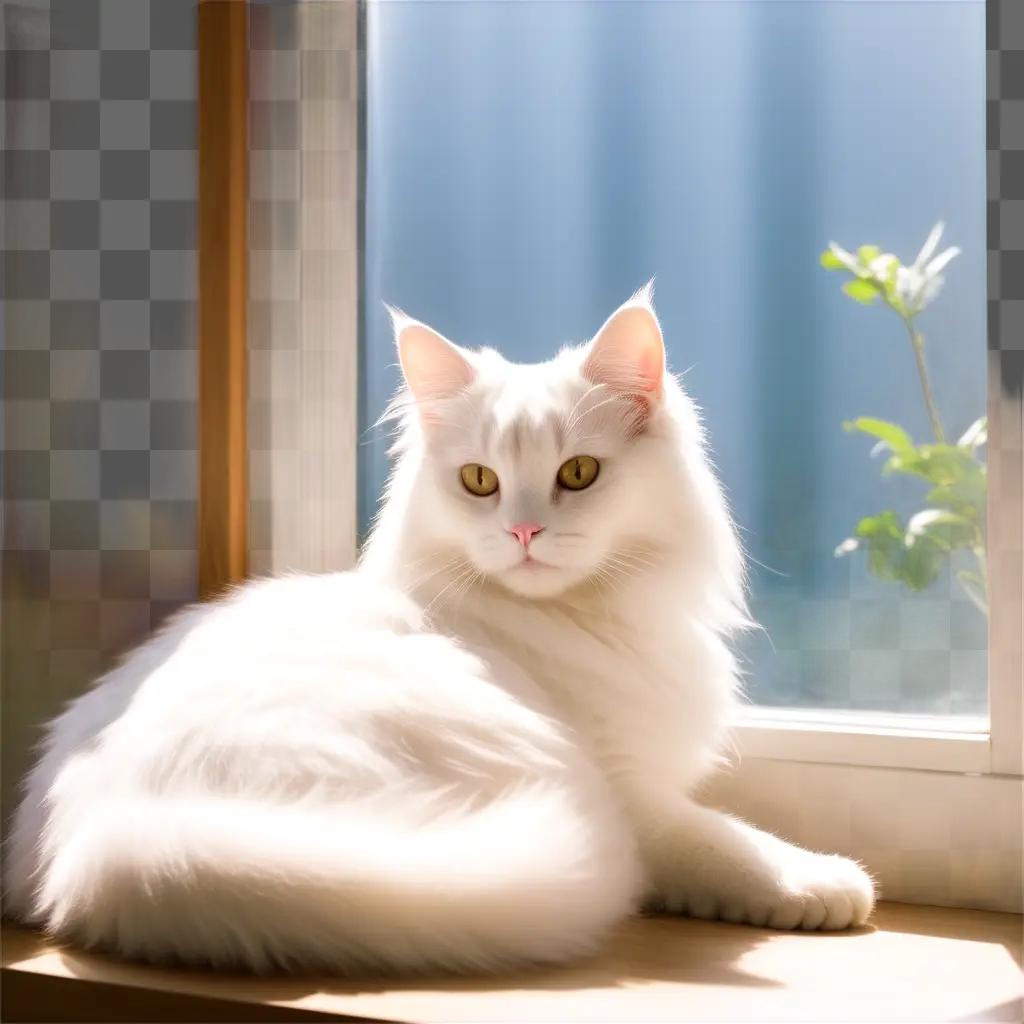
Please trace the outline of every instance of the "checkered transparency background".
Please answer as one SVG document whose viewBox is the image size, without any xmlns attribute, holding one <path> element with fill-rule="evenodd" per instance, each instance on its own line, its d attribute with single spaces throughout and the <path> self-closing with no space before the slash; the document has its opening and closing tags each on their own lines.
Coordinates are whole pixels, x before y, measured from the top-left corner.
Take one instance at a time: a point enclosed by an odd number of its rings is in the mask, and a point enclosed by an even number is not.
<svg viewBox="0 0 1024 1024">
<path fill-rule="evenodd" d="M 84 688 L 117 653 L 144 636 L 173 609 L 196 596 L 196 299 L 195 1 L 188 0 L 9 0 L 3 4 L 4 80 L 4 511 L 3 608 L 4 794 L 7 801 L 38 722 Z"/>
<path fill-rule="evenodd" d="M 1024 385 L 1024 4 L 1018 0 L 989 0 L 987 7 L 988 111 L 989 372 L 997 430 L 991 432 L 989 458 L 991 502 L 999 507 L 999 534 L 989 536 L 991 602 L 1004 635 L 996 638 L 997 648 L 1014 640 L 1020 657 L 1024 558 L 1021 516 L 1024 497 L 1024 424 L 1022 420 Z M 1006 659 L 1006 665 L 1015 667 L 1019 686 L 1020 662 Z M 993 656 L 1003 660 L 1005 651 L 993 649 Z"/>
</svg>

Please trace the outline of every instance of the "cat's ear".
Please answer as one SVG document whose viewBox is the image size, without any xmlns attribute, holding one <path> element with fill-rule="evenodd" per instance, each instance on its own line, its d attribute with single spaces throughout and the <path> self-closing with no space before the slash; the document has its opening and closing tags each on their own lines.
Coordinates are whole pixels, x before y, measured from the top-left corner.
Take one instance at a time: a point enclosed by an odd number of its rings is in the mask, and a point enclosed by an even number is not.
<svg viewBox="0 0 1024 1024">
<path fill-rule="evenodd" d="M 429 327 L 408 317 L 400 311 L 388 307 L 392 320 L 401 366 L 408 388 L 426 416 L 433 402 L 455 397 L 473 382 L 475 372 L 466 352 Z"/>
<path fill-rule="evenodd" d="M 610 390 L 633 400 L 645 417 L 663 394 L 665 370 L 665 352 L 661 329 L 653 307 L 653 282 L 649 282 L 609 317 L 587 348 L 583 365 L 583 375 L 594 383 L 607 386 Z"/>
</svg>

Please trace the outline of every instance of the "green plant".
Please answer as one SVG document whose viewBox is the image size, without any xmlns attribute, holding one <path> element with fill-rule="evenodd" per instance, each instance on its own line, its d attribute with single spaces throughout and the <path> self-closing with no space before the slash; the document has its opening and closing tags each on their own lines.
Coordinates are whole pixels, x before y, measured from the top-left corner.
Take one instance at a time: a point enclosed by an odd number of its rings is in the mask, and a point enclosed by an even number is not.
<svg viewBox="0 0 1024 1024">
<path fill-rule="evenodd" d="M 987 569 L 984 532 L 987 474 L 978 452 L 987 440 L 986 417 L 979 418 L 953 443 L 949 442 L 938 410 L 925 355 L 925 339 L 917 324 L 917 317 L 938 294 L 944 281 L 940 273 L 961 250 L 953 246 L 935 256 L 944 225 L 936 224 L 913 264 L 903 265 L 896 256 L 872 245 L 861 246 L 854 255 L 832 242 L 820 257 L 821 265 L 830 270 L 847 271 L 851 276 L 842 289 L 854 300 L 867 306 L 880 302 L 896 313 L 903 322 L 912 351 L 934 440 L 918 444 L 898 424 L 865 416 L 843 423 L 844 429 L 864 433 L 877 441 L 871 454 L 888 453 L 881 474 L 904 474 L 921 480 L 927 487 L 923 508 L 905 521 L 892 508 L 860 519 L 851 536 L 836 547 L 837 558 L 863 549 L 870 573 L 881 579 L 897 581 L 918 592 L 930 585 L 957 550 L 966 550 L 973 556 L 974 568 L 957 570 L 956 578 L 967 595 L 983 611 L 987 612 Z"/>
</svg>

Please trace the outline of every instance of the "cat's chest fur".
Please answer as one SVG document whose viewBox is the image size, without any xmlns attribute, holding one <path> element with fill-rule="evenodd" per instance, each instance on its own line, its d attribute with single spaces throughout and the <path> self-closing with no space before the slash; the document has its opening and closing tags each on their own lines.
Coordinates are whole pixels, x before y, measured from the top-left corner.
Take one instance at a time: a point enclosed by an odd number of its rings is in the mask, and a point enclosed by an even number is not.
<svg viewBox="0 0 1024 1024">
<path fill-rule="evenodd" d="M 550 602 L 534 605 L 490 591 L 440 617 L 437 625 L 490 663 L 497 683 L 541 706 L 580 736 L 608 777 L 628 786 L 631 779 L 660 772 L 669 785 L 689 786 L 715 763 L 735 695 L 721 685 L 722 674 L 711 670 L 730 655 L 717 636 L 673 615 L 638 614 L 629 609 L 645 606 Z"/>
</svg>

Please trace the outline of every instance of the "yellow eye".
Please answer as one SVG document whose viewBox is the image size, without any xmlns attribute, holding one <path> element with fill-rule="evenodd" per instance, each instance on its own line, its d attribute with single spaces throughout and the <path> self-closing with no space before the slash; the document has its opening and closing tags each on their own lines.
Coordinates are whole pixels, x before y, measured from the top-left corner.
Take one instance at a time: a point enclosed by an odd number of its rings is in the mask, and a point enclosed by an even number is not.
<svg viewBox="0 0 1024 1024">
<path fill-rule="evenodd" d="M 471 493 L 478 496 L 488 496 L 496 492 L 499 485 L 497 475 L 488 467 L 478 464 L 467 464 L 461 468 L 460 474 L 463 485 Z"/>
<path fill-rule="evenodd" d="M 588 487 L 595 481 L 599 474 L 600 467 L 597 460 L 590 456 L 583 455 L 570 458 L 559 468 L 557 476 L 559 485 L 567 489 L 579 491 Z"/>
</svg>

